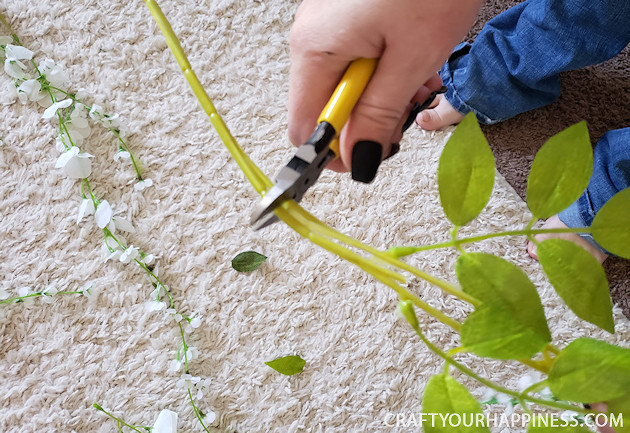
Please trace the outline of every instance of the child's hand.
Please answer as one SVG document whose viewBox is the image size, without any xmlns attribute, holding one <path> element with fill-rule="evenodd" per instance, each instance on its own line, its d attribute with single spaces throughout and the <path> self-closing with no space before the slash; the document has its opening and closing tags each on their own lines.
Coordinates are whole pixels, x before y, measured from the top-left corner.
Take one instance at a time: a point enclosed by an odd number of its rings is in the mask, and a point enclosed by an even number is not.
<svg viewBox="0 0 630 433">
<path fill-rule="evenodd" d="M 436 72 L 450 54 L 451 50 L 465 35 L 475 19 L 482 0 L 304 0 L 298 10 L 291 34 L 291 66 L 289 100 L 289 136 L 294 145 L 300 145 L 306 140 L 314 128 L 317 118 L 350 62 L 358 57 L 379 58 L 379 65 L 367 88 L 358 103 L 341 138 L 341 160 L 330 167 L 337 170 L 353 169 L 353 177 L 369 182 L 374 176 L 381 159 L 390 153 L 391 144 L 400 141 L 400 129 L 410 102 L 425 100 L 431 91 L 439 88 L 441 84 Z M 377 155 L 378 145 L 363 145 L 361 151 L 357 148 L 355 160 L 362 167 L 352 167 L 354 145 L 360 141 L 369 141 L 381 144 L 381 154 Z"/>
</svg>

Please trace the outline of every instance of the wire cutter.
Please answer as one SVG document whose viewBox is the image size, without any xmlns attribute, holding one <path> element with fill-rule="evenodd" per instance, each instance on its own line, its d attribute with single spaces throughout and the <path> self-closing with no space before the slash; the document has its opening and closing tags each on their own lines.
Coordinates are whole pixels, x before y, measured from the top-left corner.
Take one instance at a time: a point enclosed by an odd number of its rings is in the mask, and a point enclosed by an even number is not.
<svg viewBox="0 0 630 433">
<path fill-rule="evenodd" d="M 258 230 L 269 225 L 278 220 L 273 211 L 286 200 L 300 201 L 305 193 L 317 180 L 328 163 L 339 156 L 339 135 L 349 116 L 368 83 L 377 65 L 378 59 L 361 58 L 354 61 L 350 64 L 317 121 L 317 126 L 307 141 L 299 147 L 294 156 L 277 174 L 274 185 L 264 195 L 253 211 L 250 223 Z M 409 115 L 402 128 L 403 133 L 412 125 L 418 113 L 429 106 L 439 93 L 443 93 L 447 89 L 443 88 L 432 93 L 428 100 L 421 104 L 417 103 L 413 106 Z"/>
</svg>

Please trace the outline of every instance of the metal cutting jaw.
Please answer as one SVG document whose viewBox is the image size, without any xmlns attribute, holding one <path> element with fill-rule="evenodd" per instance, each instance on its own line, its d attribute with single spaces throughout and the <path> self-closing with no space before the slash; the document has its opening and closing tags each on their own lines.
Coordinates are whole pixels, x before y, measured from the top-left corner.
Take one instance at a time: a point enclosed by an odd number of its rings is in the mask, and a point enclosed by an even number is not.
<svg viewBox="0 0 630 433">
<path fill-rule="evenodd" d="M 335 139 L 336 133 L 332 125 L 326 122 L 321 122 L 306 143 L 299 147 L 293 158 L 281 169 L 276 177 L 274 186 L 266 192 L 252 213 L 251 222 L 256 231 L 279 220 L 273 211 L 285 200 L 294 200 L 299 202 L 307 189 L 311 187 L 318 179 L 321 173 L 328 163 L 337 156 L 330 148 L 331 141 Z"/>
<path fill-rule="evenodd" d="M 299 147 L 294 156 L 277 174 L 274 185 L 264 195 L 252 213 L 251 224 L 257 230 L 267 226 L 278 220 L 274 210 L 287 200 L 300 201 L 305 193 L 317 180 L 328 163 L 339 155 L 339 134 L 376 68 L 377 59 L 368 59 L 362 58 L 351 63 L 324 109 L 319 116 L 317 126 L 305 144 Z M 432 93 L 429 99 L 422 104 L 416 103 L 411 110 L 409 117 L 402 127 L 402 133 L 412 125 L 418 113 L 429 106 L 438 94 L 446 91 L 445 87 Z"/>
</svg>

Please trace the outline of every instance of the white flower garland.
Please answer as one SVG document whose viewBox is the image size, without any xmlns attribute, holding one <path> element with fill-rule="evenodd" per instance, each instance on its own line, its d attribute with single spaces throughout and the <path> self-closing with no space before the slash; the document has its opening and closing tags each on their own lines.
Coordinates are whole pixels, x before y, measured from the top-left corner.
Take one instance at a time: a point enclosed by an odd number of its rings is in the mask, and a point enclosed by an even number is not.
<svg viewBox="0 0 630 433">
<path fill-rule="evenodd" d="M 93 215 L 95 224 L 103 233 L 103 245 L 104 261 L 117 260 L 123 263 L 135 263 L 146 272 L 153 288 L 146 306 L 149 311 L 162 312 L 167 320 L 172 320 L 179 329 L 181 341 L 175 357 L 169 364 L 168 369 L 173 372 L 183 371 L 175 385 L 186 392 L 196 417 L 204 430 L 208 432 L 206 425 L 216 421 L 216 415 L 211 409 L 201 413 L 195 401 L 202 400 L 204 390 L 211 385 L 210 379 L 190 375 L 189 363 L 199 357 L 199 349 L 188 345 L 188 335 L 202 324 L 201 316 L 183 314 L 176 306 L 169 287 L 165 285 L 159 275 L 159 266 L 154 255 L 143 251 L 126 240 L 119 232 L 134 233 L 135 229 L 131 222 L 124 218 L 116 216 L 112 206 L 107 200 L 95 196 L 89 180 L 92 170 L 93 155 L 80 149 L 92 132 L 90 122 L 103 126 L 116 136 L 117 150 L 113 157 L 114 161 L 129 160 L 134 168 L 137 180 L 133 189 L 140 192 L 154 185 L 152 179 L 143 177 L 138 163 L 126 143 L 126 131 L 118 114 L 107 115 L 99 104 L 85 104 L 88 95 L 82 90 L 73 94 L 68 91 L 69 77 L 62 66 L 47 58 L 37 65 L 33 60 L 34 52 L 24 47 L 14 33 L 12 36 L 0 36 L 0 60 L 4 57 L 4 70 L 12 79 L 9 84 L 9 94 L 23 104 L 35 102 L 45 108 L 42 118 L 48 120 L 57 119 L 60 127 L 55 146 L 60 153 L 54 166 L 70 178 L 80 180 L 81 201 L 77 213 L 77 223 L 81 223 L 85 217 Z M 6 290 L 0 288 L 0 305 L 18 302 L 31 302 L 38 297 L 45 303 L 53 302 L 55 296 L 75 294 L 85 295 L 94 301 L 98 293 L 90 284 L 84 288 L 76 290 L 60 290 L 51 285 L 38 291 L 27 287 L 19 288 L 14 296 Z M 125 426 L 139 432 L 139 428 L 156 433 L 175 433 L 177 429 L 178 415 L 167 409 L 161 411 L 152 427 L 131 426 L 95 403 L 94 407 L 111 417 L 119 426 Z"/>
</svg>

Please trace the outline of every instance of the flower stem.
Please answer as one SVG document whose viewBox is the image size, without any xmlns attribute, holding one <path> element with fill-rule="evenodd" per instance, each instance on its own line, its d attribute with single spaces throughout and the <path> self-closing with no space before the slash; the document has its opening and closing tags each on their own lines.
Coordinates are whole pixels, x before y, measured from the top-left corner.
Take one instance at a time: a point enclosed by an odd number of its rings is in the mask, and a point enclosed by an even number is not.
<svg viewBox="0 0 630 433">
<path fill-rule="evenodd" d="M 145 431 L 144 433 L 148 432 L 152 431 L 150 427 L 140 426 L 134 426 L 127 423 L 123 420 L 110 413 L 105 410 L 97 403 L 93 403 L 93 407 L 102 412 L 117 422 L 118 426 L 122 425 L 131 429 L 139 433 L 143 433 L 140 429 L 139 431 L 138 428 L 144 429 Z"/>
<path fill-rule="evenodd" d="M 137 176 L 138 180 L 142 180 L 141 170 L 137 161 L 133 155 L 125 141 L 120 134 L 120 130 L 116 128 L 102 125 L 107 129 L 113 134 L 115 135 L 119 143 L 119 147 L 125 151 L 129 153 L 131 161 Z M 92 107 L 76 97 L 76 95 L 64 90 L 48 84 L 49 88 L 61 93 L 72 100 L 85 106 L 86 110 L 90 111 Z M 105 118 L 109 117 L 111 116 L 104 114 Z"/>
<path fill-rule="evenodd" d="M 180 331 L 180 333 L 182 340 L 183 351 L 184 355 L 185 373 L 189 375 L 188 359 L 187 354 L 188 346 L 186 342 L 185 334 L 181 322 L 178 322 L 178 326 Z"/>
<path fill-rule="evenodd" d="M 459 249 L 462 245 L 479 242 L 485 240 L 498 237 L 515 236 L 532 236 L 540 234 L 555 233 L 590 233 L 590 228 L 586 227 L 584 228 L 566 228 L 544 229 L 528 229 L 505 231 L 465 238 L 456 239 L 446 242 L 436 244 L 421 246 L 395 247 L 390 248 L 389 251 L 398 258 L 407 255 L 419 252 L 445 248 L 454 247 Z"/>
<path fill-rule="evenodd" d="M 564 410 L 570 410 L 586 414 L 590 412 L 589 410 L 580 408 L 569 404 L 553 401 L 551 401 L 528 395 L 524 392 L 520 393 L 498 385 L 491 381 L 480 376 L 469 368 L 458 362 L 430 341 L 424 334 L 418 325 L 410 322 L 411 326 L 419 337 L 431 351 L 451 365 L 470 377 L 496 391 L 510 396 L 522 401 L 526 401 Z"/>
<path fill-rule="evenodd" d="M 47 296 L 51 297 L 53 296 L 60 295 L 83 294 L 83 291 L 62 291 L 56 293 L 53 295 L 49 295 L 44 292 L 38 292 L 27 295 L 10 298 L 4 300 L 0 300 L 0 305 L 12 303 L 22 301 L 29 298 Z"/>
<path fill-rule="evenodd" d="M 193 410 L 198 420 L 205 432 L 209 433 L 209 432 L 202 419 L 201 414 L 194 402 L 190 388 L 187 390 L 190 402 L 193 408 Z"/>
<path fill-rule="evenodd" d="M 14 32 L 10 24 L 6 18 L 4 17 L 2 13 L 0 13 L 0 22 L 8 29 L 10 34 L 18 45 L 22 45 L 18 37 Z"/>
</svg>

